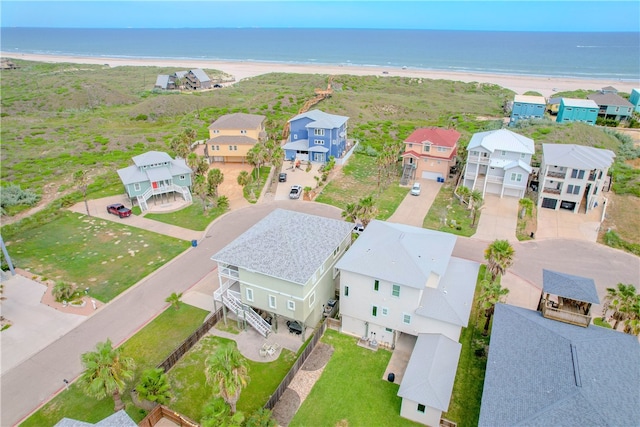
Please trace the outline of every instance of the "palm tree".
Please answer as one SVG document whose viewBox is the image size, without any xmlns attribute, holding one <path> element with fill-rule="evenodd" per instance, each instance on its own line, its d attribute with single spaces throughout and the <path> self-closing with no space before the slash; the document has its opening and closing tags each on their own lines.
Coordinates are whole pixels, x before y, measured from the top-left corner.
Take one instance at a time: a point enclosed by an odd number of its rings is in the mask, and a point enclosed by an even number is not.
<svg viewBox="0 0 640 427">
<path fill-rule="evenodd" d="M 349 222 L 355 222 L 357 221 L 358 211 L 358 205 L 355 203 L 348 203 L 345 207 L 341 214 L 342 218 Z"/>
<path fill-rule="evenodd" d="M 611 313 L 609 320 L 614 320 L 613 329 L 617 329 L 618 325 L 622 322 L 629 325 L 630 329 L 633 329 L 633 320 L 640 320 L 640 295 L 637 294 L 634 285 L 628 284 L 618 283 L 616 288 L 607 288 L 607 294 L 603 303 L 603 319 L 610 311 Z"/>
<path fill-rule="evenodd" d="M 244 187 L 250 183 L 251 181 L 251 175 L 246 171 L 241 171 L 238 176 L 237 179 L 238 184 Z"/>
<path fill-rule="evenodd" d="M 74 173 L 73 178 L 74 183 L 81 192 L 82 193 L 88 217 L 91 216 L 89 210 L 87 198 L 88 180 L 88 174 L 83 170 L 79 170 Z"/>
<path fill-rule="evenodd" d="M 203 208 L 203 212 L 206 212 L 207 208 L 207 200 L 208 194 L 207 183 L 202 175 L 195 175 L 192 186 L 192 192 L 200 198 Z"/>
<path fill-rule="evenodd" d="M 210 195 L 217 197 L 217 191 L 218 187 L 224 180 L 224 175 L 219 169 L 215 168 L 208 171 L 207 177 L 207 182 L 209 189 Z"/>
<path fill-rule="evenodd" d="M 167 375 L 162 368 L 155 368 L 146 370 L 142 373 L 142 377 L 135 389 L 139 398 L 145 400 L 159 404 L 167 404 L 171 399 L 170 386 Z"/>
<path fill-rule="evenodd" d="M 474 227 L 477 218 L 477 214 L 481 208 L 483 204 L 483 200 L 482 193 L 477 190 L 473 190 L 470 195 L 470 203 L 472 211 L 472 222 L 471 227 Z"/>
<path fill-rule="evenodd" d="M 109 395 L 113 396 L 116 412 L 124 408 L 124 405 L 121 399 L 121 394 L 124 390 L 126 385 L 125 381 L 133 378 L 135 366 L 134 360 L 129 357 L 125 357 L 121 355 L 121 348 L 113 349 L 110 339 L 106 339 L 108 341 L 96 344 L 96 351 L 84 353 L 81 357 L 82 363 L 85 369 L 79 379 L 79 384 L 88 396 L 98 399 L 102 399 Z"/>
<path fill-rule="evenodd" d="M 362 222 L 363 226 L 366 227 L 377 214 L 377 208 L 374 203 L 375 203 L 372 195 L 366 197 L 359 200 L 357 205 L 358 207 L 358 217 Z"/>
<path fill-rule="evenodd" d="M 165 302 L 167 302 L 171 304 L 176 310 L 178 310 L 180 306 L 180 300 L 183 294 L 179 293 L 173 292 L 170 296 L 165 299 Z"/>
<path fill-rule="evenodd" d="M 230 408 L 223 399 L 218 397 L 209 402 L 203 409 L 203 415 L 201 422 L 202 427 L 242 427 L 244 420 L 244 416 L 242 412 L 238 412 L 231 414 Z"/>
<path fill-rule="evenodd" d="M 229 346 L 224 346 L 219 348 L 216 352 L 207 358 L 205 364 L 205 373 L 207 378 L 207 382 L 216 388 L 216 395 L 220 397 L 230 405 L 232 414 L 236 413 L 236 405 L 241 393 L 242 389 L 247 386 L 250 379 L 248 375 L 248 366 L 246 361 L 235 347 Z"/>
<path fill-rule="evenodd" d="M 471 194 L 471 190 L 467 187 L 463 185 L 462 185 L 458 187 L 457 192 L 460 197 L 460 204 L 464 204 L 464 200 L 465 198 L 470 196 Z"/>
<path fill-rule="evenodd" d="M 490 321 L 495 309 L 495 304 L 499 302 L 505 302 L 507 294 L 509 293 L 509 289 L 501 287 L 500 283 L 486 280 L 481 280 L 481 293 L 479 297 L 479 302 L 482 308 L 485 312 L 484 314 L 486 318 L 483 333 L 486 336 L 488 332 Z"/>
<path fill-rule="evenodd" d="M 513 248 L 507 240 L 494 240 L 485 250 L 484 257 L 487 261 L 487 270 L 491 275 L 491 282 L 495 281 L 498 275 L 503 275 L 509 267 L 513 264 L 515 252 Z"/>
<path fill-rule="evenodd" d="M 533 209 L 535 205 L 533 200 L 530 199 L 525 197 L 519 200 L 519 205 L 522 209 L 520 213 L 520 218 L 524 218 L 526 216 L 531 216 L 533 212 Z"/>
<path fill-rule="evenodd" d="M 276 421 L 272 416 L 272 411 L 264 408 L 259 408 L 249 416 L 245 422 L 245 427 L 275 427 L 278 425 Z"/>
<path fill-rule="evenodd" d="M 177 136 L 172 139 L 170 145 L 171 150 L 175 153 L 176 157 L 185 159 L 188 155 L 190 153 L 190 149 L 189 144 L 186 139 L 182 136 Z"/>
</svg>

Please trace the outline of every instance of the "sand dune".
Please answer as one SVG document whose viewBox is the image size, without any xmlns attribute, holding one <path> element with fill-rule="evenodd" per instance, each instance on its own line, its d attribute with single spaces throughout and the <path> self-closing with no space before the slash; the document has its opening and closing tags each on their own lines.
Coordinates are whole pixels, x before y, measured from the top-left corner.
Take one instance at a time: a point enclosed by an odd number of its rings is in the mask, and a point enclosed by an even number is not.
<svg viewBox="0 0 640 427">
<path fill-rule="evenodd" d="M 238 81 L 243 79 L 274 72 L 304 74 L 321 74 L 338 75 L 342 74 L 359 75 L 398 76 L 431 79 L 441 79 L 466 82 L 477 82 L 497 84 L 520 94 L 530 91 L 534 91 L 550 98 L 556 92 L 582 89 L 595 91 L 607 86 L 613 86 L 621 92 L 630 93 L 632 89 L 640 87 L 640 81 L 632 82 L 628 81 L 568 78 L 562 77 L 537 77 L 510 75 L 436 71 L 434 70 L 406 69 L 391 67 L 371 67 L 348 65 L 283 64 L 283 63 L 200 60 L 144 59 L 42 55 L 38 54 L 15 54 L 0 52 L 1 57 L 13 58 L 33 61 L 55 63 L 65 62 L 83 64 L 107 64 L 112 67 L 121 66 L 151 66 L 174 67 L 182 69 L 202 68 L 219 70 L 231 75 Z"/>
</svg>

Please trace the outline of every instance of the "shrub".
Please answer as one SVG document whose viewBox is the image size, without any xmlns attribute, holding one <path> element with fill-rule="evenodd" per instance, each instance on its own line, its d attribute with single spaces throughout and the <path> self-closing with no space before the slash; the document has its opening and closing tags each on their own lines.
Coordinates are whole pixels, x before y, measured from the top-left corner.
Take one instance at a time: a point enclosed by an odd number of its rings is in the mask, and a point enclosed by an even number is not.
<svg viewBox="0 0 640 427">
<path fill-rule="evenodd" d="M 140 381 L 134 390 L 138 393 L 138 397 L 141 399 L 160 404 L 167 404 L 171 399 L 170 386 L 167 375 L 162 368 L 147 369 L 143 373 Z"/>
<path fill-rule="evenodd" d="M 29 190 L 23 190 L 18 186 L 13 184 L 2 188 L 0 195 L 0 205 L 3 209 L 10 206 L 21 205 L 25 205 L 32 206 L 40 200 L 40 196 Z"/>
<path fill-rule="evenodd" d="M 52 294 L 56 301 L 59 302 L 66 301 L 70 301 L 73 297 L 75 293 L 76 289 L 75 285 L 70 284 L 65 282 L 58 282 L 52 290 Z"/>
<path fill-rule="evenodd" d="M 148 116 L 144 114 L 140 114 L 133 118 L 133 120 L 138 121 L 144 121 L 148 120 Z"/>
</svg>

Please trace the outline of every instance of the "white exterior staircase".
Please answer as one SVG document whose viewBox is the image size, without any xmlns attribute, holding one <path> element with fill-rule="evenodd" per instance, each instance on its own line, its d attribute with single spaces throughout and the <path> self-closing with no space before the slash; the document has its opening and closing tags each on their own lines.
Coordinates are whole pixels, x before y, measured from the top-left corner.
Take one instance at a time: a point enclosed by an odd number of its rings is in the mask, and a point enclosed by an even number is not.
<svg viewBox="0 0 640 427">
<path fill-rule="evenodd" d="M 246 319 L 248 323 L 262 335 L 266 338 L 271 331 L 271 326 L 257 313 L 248 305 L 243 303 L 241 300 L 240 293 L 227 289 L 226 292 L 214 293 L 214 298 L 219 301 L 220 301 L 240 319 Z"/>
<path fill-rule="evenodd" d="M 164 194 L 170 192 L 176 192 L 182 195 L 183 199 L 188 202 L 192 202 L 192 196 L 188 187 L 183 187 L 173 184 L 166 186 L 166 185 L 155 189 L 152 187 L 149 188 L 141 195 L 136 196 L 137 200 L 142 212 L 147 211 L 148 209 L 147 200 L 152 196 L 158 194 Z"/>
</svg>

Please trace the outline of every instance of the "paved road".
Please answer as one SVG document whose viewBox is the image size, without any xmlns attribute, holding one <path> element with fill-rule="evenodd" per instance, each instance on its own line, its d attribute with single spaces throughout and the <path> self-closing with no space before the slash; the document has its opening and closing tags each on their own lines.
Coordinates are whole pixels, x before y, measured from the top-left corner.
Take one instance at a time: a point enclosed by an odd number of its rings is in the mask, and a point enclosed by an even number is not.
<svg viewBox="0 0 640 427">
<path fill-rule="evenodd" d="M 75 379 L 82 371 L 80 355 L 93 349 L 97 343 L 109 338 L 116 344 L 123 342 L 168 306 L 164 299 L 173 292 L 184 292 L 213 270 L 215 266 L 210 257 L 267 214 L 278 207 L 339 219 L 341 211 L 334 207 L 310 202 L 294 201 L 281 201 L 251 206 L 234 211 L 218 219 L 207 231 L 196 248 L 191 248 L 162 268 L 146 278 L 112 301 L 74 329 L 14 368 L 2 375 L 0 389 L 2 400 L 1 427 L 14 425 L 62 389 L 62 379 Z"/>
</svg>

